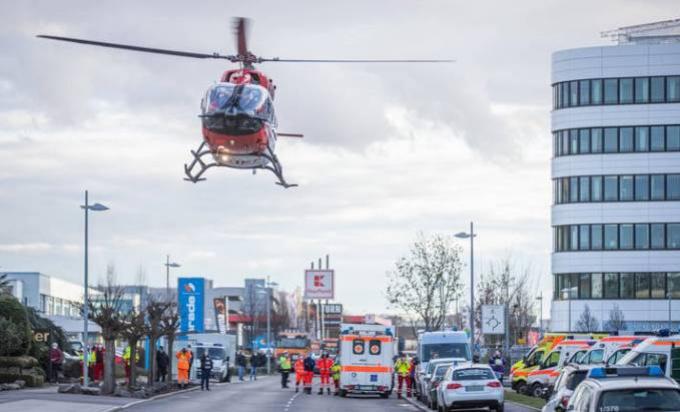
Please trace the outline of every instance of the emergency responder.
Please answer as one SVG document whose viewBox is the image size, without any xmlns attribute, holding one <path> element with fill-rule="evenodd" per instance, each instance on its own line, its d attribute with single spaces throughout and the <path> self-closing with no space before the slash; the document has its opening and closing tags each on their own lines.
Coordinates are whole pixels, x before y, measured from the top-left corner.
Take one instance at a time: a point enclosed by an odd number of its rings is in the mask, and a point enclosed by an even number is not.
<svg viewBox="0 0 680 412">
<path fill-rule="evenodd" d="M 279 358 L 278 362 L 279 364 L 279 369 L 281 376 L 281 388 L 288 388 L 288 380 L 290 372 L 292 367 L 290 358 L 288 352 L 284 352 Z"/>
<path fill-rule="evenodd" d="M 322 396 L 324 388 L 326 388 L 329 395 L 331 393 L 330 382 L 330 378 L 331 368 L 333 365 L 333 360 L 329 357 L 328 353 L 323 353 L 321 357 L 317 361 L 316 365 L 319 370 L 320 376 L 320 385 L 318 394 Z"/>
<path fill-rule="evenodd" d="M 205 390 L 210 391 L 209 382 L 213 367 L 213 362 L 207 351 L 202 354 L 200 358 L 201 383 L 201 390 Z"/>
<path fill-rule="evenodd" d="M 126 382 L 129 386 L 130 380 L 130 365 L 131 349 L 129 345 L 125 347 L 122 358 L 123 358 L 125 372 Z"/>
<path fill-rule="evenodd" d="M 295 392 L 299 392 L 299 385 L 303 382 L 305 373 L 304 366 L 304 355 L 298 355 L 294 363 L 295 379 Z"/>
<path fill-rule="evenodd" d="M 398 399 L 402 397 L 402 388 L 405 383 L 406 387 L 407 397 L 411 398 L 410 375 L 410 362 L 406 356 L 402 353 L 400 353 L 398 358 L 394 365 L 394 369 L 398 380 L 397 395 Z"/>
<path fill-rule="evenodd" d="M 183 347 L 176 355 L 177 361 L 178 379 L 178 384 L 182 389 L 186 387 L 189 382 L 189 372 L 191 364 L 192 352 Z"/>
<path fill-rule="evenodd" d="M 312 390 L 312 386 L 315 366 L 317 365 L 313 358 L 311 352 L 309 352 L 304 360 L 303 364 L 305 373 L 303 382 L 304 384 L 304 390 L 307 394 L 311 394 Z"/>
<path fill-rule="evenodd" d="M 340 383 L 341 366 L 339 357 L 337 358 L 331 368 L 331 376 L 333 380 L 335 390 L 334 395 L 337 396 L 339 395 Z"/>
</svg>

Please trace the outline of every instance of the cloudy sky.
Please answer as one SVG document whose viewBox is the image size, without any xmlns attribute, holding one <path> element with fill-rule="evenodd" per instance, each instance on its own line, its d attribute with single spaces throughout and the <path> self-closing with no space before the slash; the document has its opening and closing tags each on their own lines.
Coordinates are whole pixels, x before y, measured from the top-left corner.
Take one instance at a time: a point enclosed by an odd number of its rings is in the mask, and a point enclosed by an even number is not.
<svg viewBox="0 0 680 412">
<path fill-rule="evenodd" d="M 519 266 L 529 267 L 541 289 L 549 294 L 550 208 L 550 53 L 558 49 L 606 44 L 599 31 L 627 25 L 679 17 L 677 0 L 539 1 L 280 1 L 210 1 L 197 6 L 177 1 L 44 1 L 4 2 L 0 12 L 0 270 L 39 271 L 76 281 L 82 278 L 83 191 L 112 208 L 91 218 L 91 269 L 96 282 L 108 263 L 115 263 L 120 281 L 133 282 L 141 266 L 150 285 L 164 285 L 164 262 L 166 253 L 183 265 L 177 274 L 204 275 L 219 285 L 240 285 L 243 278 L 269 276 L 289 290 L 301 285 L 304 267 L 328 252 L 337 274 L 337 298 L 352 312 L 384 312 L 386 274 L 419 233 L 457 233 L 474 220 L 479 233 L 476 244 L 476 270 L 483 271 L 495 260 L 512 255 Z M 289 180 L 301 186 L 283 191 L 267 173 L 211 169 L 206 182 L 195 185 L 182 181 L 182 167 L 200 141 L 199 101 L 206 88 L 230 66 L 222 61 L 205 61 L 90 47 L 35 39 L 40 33 L 203 52 L 235 53 L 230 19 L 234 16 L 252 17 L 250 49 L 263 57 L 300 58 L 456 58 L 456 65 L 358 65 L 268 64 L 260 67 L 278 83 L 277 103 L 280 131 L 305 133 L 304 140 L 281 140 L 277 149 Z"/>
</svg>

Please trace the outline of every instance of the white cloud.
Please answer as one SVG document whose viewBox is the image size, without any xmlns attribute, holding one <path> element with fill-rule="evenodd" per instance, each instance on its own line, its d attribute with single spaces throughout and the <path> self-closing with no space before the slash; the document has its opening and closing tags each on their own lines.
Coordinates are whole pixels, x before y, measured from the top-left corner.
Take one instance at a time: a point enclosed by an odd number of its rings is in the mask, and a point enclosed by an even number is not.
<svg viewBox="0 0 680 412">
<path fill-rule="evenodd" d="M 4 244 L 0 244 L 0 252 L 21 253 L 35 253 L 44 252 L 52 249 L 53 247 L 51 244 L 39 242 L 37 243 L 26 243 Z"/>
</svg>

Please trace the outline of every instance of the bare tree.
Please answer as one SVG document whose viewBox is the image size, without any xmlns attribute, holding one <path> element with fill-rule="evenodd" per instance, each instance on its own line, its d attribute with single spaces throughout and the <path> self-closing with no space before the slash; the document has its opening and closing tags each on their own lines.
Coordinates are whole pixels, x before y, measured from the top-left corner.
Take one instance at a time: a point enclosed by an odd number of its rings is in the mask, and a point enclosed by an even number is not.
<svg viewBox="0 0 680 412">
<path fill-rule="evenodd" d="M 150 341 L 149 344 L 150 349 L 149 354 L 151 367 L 148 375 L 149 379 L 149 383 L 155 382 L 157 377 L 156 346 L 159 338 L 163 335 L 163 331 L 161 323 L 164 316 L 169 309 L 171 305 L 169 302 L 157 301 L 151 298 L 148 303 L 145 309 L 148 321 L 147 328 L 147 332 Z"/>
<path fill-rule="evenodd" d="M 589 305 L 586 304 L 584 310 L 581 314 L 576 324 L 576 329 L 581 332 L 592 332 L 598 330 L 599 322 L 592 314 Z"/>
<path fill-rule="evenodd" d="M 145 313 L 134 310 L 125 316 L 124 327 L 121 332 L 121 336 L 126 339 L 130 350 L 130 370 L 129 387 L 136 387 L 137 369 L 138 345 L 140 340 L 147 334 L 147 328 L 145 320 Z"/>
<path fill-rule="evenodd" d="M 449 312 L 450 306 L 460 294 L 461 284 L 460 276 L 462 268 L 461 257 L 462 249 L 458 246 L 454 245 L 449 238 L 441 235 L 435 235 L 428 238 L 420 234 L 412 246 L 408 256 L 404 256 L 397 261 L 395 270 L 389 273 L 389 284 L 386 291 L 386 295 L 389 303 L 407 313 L 416 315 L 422 322 L 427 330 L 436 330 L 442 327 Z"/>
<path fill-rule="evenodd" d="M 180 320 L 175 303 L 171 303 L 168 308 L 161 317 L 161 321 L 160 323 L 163 336 L 166 336 L 167 340 L 167 351 L 169 360 L 168 365 L 168 370 L 171 378 L 172 376 L 172 365 L 174 353 L 173 352 L 174 341 L 176 337 L 177 330 L 180 324 Z"/>
<path fill-rule="evenodd" d="M 98 287 L 102 293 L 94 297 L 90 297 L 87 303 L 89 311 L 89 318 L 100 327 L 105 346 L 104 363 L 104 381 L 101 390 L 102 394 L 113 394 L 115 387 L 115 340 L 119 337 L 121 332 L 124 327 L 124 314 L 122 313 L 123 301 L 123 290 L 119 287 L 115 285 L 115 268 L 113 264 L 109 264 L 107 267 L 106 285 Z"/>
<path fill-rule="evenodd" d="M 288 294 L 284 291 L 279 291 L 276 297 L 272 296 L 272 305 L 269 307 L 272 309 L 271 318 L 272 340 L 280 332 L 289 328 L 290 328 L 290 314 L 288 302 Z"/>
<path fill-rule="evenodd" d="M 613 308 L 609 311 L 609 317 L 608 321 L 604 324 L 604 329 L 608 331 L 618 331 L 626 329 L 626 324 L 624 315 L 623 311 L 619 308 L 618 304 L 614 304 Z"/>
</svg>

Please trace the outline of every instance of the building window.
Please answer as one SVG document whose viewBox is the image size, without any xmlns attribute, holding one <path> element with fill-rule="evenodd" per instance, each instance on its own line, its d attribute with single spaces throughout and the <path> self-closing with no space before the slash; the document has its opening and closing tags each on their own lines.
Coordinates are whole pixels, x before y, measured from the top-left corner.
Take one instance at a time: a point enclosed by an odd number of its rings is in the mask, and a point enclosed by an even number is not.
<svg viewBox="0 0 680 412">
<path fill-rule="evenodd" d="M 650 224 L 651 242 L 651 249 L 665 249 L 665 228 L 664 224 L 660 223 Z"/>
<path fill-rule="evenodd" d="M 673 299 L 680 298 L 680 272 L 667 273 L 667 283 L 668 291 Z"/>
<path fill-rule="evenodd" d="M 619 129 L 619 152 L 633 152 L 634 148 L 633 127 L 623 127 Z"/>
<path fill-rule="evenodd" d="M 635 279 L 633 273 L 620 273 L 620 299 L 633 299 L 635 296 Z"/>
<path fill-rule="evenodd" d="M 591 104 L 598 105 L 602 104 L 603 98 L 602 100 L 603 95 L 602 88 L 602 79 L 595 79 L 591 81 Z"/>
<path fill-rule="evenodd" d="M 579 287 L 579 292 L 578 294 L 580 299 L 591 299 L 591 274 L 585 274 L 580 274 Z"/>
<path fill-rule="evenodd" d="M 579 201 L 582 202 L 589 202 L 590 200 L 590 181 L 589 177 L 579 177 Z"/>
<path fill-rule="evenodd" d="M 665 151 L 665 142 L 664 133 L 665 127 L 661 126 L 654 126 L 650 128 L 650 141 L 651 139 L 650 147 L 651 151 L 656 152 L 660 152 Z"/>
<path fill-rule="evenodd" d="M 651 298 L 656 299 L 662 299 L 666 298 L 665 294 L 666 284 L 666 280 L 665 273 L 655 273 L 651 275 Z"/>
<path fill-rule="evenodd" d="M 661 103 L 665 101 L 665 81 L 664 77 L 652 77 L 651 80 L 651 89 L 650 87 L 651 92 L 650 101 L 653 103 Z"/>
<path fill-rule="evenodd" d="M 602 273 L 593 273 L 591 276 L 591 295 L 593 299 L 598 299 L 602 298 L 603 294 Z"/>
<path fill-rule="evenodd" d="M 618 79 L 614 78 L 604 79 L 604 104 L 618 104 Z"/>
<path fill-rule="evenodd" d="M 578 178 L 576 177 L 571 177 L 568 182 L 569 182 L 569 191 L 570 195 L 569 200 L 573 203 L 578 202 L 579 197 L 578 182 Z"/>
<path fill-rule="evenodd" d="M 583 80 L 579 81 L 579 104 L 582 106 L 591 104 L 590 103 L 590 81 L 588 80 Z"/>
<path fill-rule="evenodd" d="M 665 197 L 665 175 L 651 175 L 651 200 L 663 200 Z"/>
<path fill-rule="evenodd" d="M 635 224 L 635 249 L 649 249 L 649 224 Z"/>
<path fill-rule="evenodd" d="M 673 224 L 668 224 L 666 228 L 667 235 L 667 239 L 666 248 L 669 249 L 680 249 L 680 224 L 675 223 Z"/>
<path fill-rule="evenodd" d="M 590 248 L 590 225 L 580 225 L 579 228 L 579 249 L 582 250 L 589 250 Z"/>
<path fill-rule="evenodd" d="M 603 150 L 603 132 L 601 128 L 595 128 L 591 130 L 591 153 L 601 153 Z"/>
<path fill-rule="evenodd" d="M 604 299 L 618 298 L 619 285 L 618 282 L 618 273 L 604 273 Z"/>
<path fill-rule="evenodd" d="M 669 200 L 680 200 L 680 174 L 666 175 L 666 198 Z"/>
<path fill-rule="evenodd" d="M 638 299 L 648 299 L 650 296 L 650 280 L 649 273 L 635 273 L 635 280 L 636 286 L 635 297 Z"/>
<path fill-rule="evenodd" d="M 638 152 L 645 152 L 649 151 L 649 127 L 635 127 L 635 150 Z"/>
<path fill-rule="evenodd" d="M 594 202 L 598 202 L 602 201 L 603 186 L 602 185 L 602 176 L 594 176 L 590 179 L 591 181 L 591 200 Z"/>
<path fill-rule="evenodd" d="M 619 79 L 619 104 L 628 104 L 634 102 L 634 92 L 633 79 L 631 78 Z"/>
<path fill-rule="evenodd" d="M 649 103 L 649 78 L 645 77 L 640 78 L 635 78 L 635 103 Z"/>
<path fill-rule="evenodd" d="M 604 153 L 614 153 L 618 152 L 618 129 L 611 127 L 604 129 Z"/>
<path fill-rule="evenodd" d="M 666 98 L 668 102 L 676 102 L 680 101 L 680 76 L 671 76 L 667 77 Z"/>
<path fill-rule="evenodd" d="M 602 233 L 603 229 L 603 226 L 599 224 L 591 225 L 591 246 L 592 250 L 602 250 L 603 246 L 603 237 Z"/>
<path fill-rule="evenodd" d="M 579 105 L 578 96 L 578 82 L 576 81 L 571 81 L 569 85 L 570 91 L 570 106 L 574 107 Z"/>
<path fill-rule="evenodd" d="M 570 146 L 569 153 L 572 154 L 577 154 L 578 152 L 578 131 L 577 129 L 573 129 L 569 131 L 569 148 Z"/>
<path fill-rule="evenodd" d="M 635 178 L 635 186 L 634 190 L 635 194 L 635 201 L 645 201 L 649 200 L 649 175 L 636 175 Z"/>
<path fill-rule="evenodd" d="M 666 129 L 666 151 L 680 151 L 680 126 L 668 126 Z"/>
<path fill-rule="evenodd" d="M 604 225 L 604 246 L 606 250 L 614 250 L 618 249 L 618 225 L 612 224 Z"/>
<path fill-rule="evenodd" d="M 570 227 L 570 250 L 574 251 L 578 249 L 578 226 L 574 225 Z"/>
<path fill-rule="evenodd" d="M 633 187 L 634 185 L 633 180 L 633 176 L 619 176 L 619 201 L 632 201 L 634 198 L 634 191 Z"/>
<path fill-rule="evenodd" d="M 579 153 L 581 154 L 585 154 L 590 153 L 591 144 L 590 143 L 590 129 L 580 129 L 579 132 Z"/>
<path fill-rule="evenodd" d="M 604 201 L 618 201 L 618 176 L 604 176 Z"/>
<path fill-rule="evenodd" d="M 619 249 L 626 250 L 633 249 L 633 224 L 621 224 L 619 227 L 620 236 L 619 234 Z"/>
</svg>

